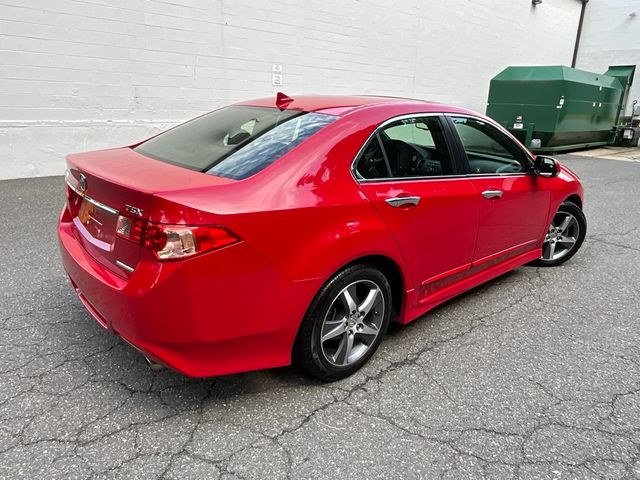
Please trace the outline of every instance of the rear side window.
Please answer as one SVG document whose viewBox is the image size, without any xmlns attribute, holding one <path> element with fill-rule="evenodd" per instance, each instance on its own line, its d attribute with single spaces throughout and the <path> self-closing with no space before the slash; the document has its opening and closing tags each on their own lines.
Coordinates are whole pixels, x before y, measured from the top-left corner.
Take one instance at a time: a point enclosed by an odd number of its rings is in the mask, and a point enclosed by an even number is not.
<svg viewBox="0 0 640 480">
<path fill-rule="evenodd" d="M 452 161 L 440 120 L 437 116 L 423 116 L 398 120 L 379 130 L 362 153 L 357 163 L 356 170 L 357 175 L 364 179 L 427 177 L 448 176 L 454 173 Z"/>
<path fill-rule="evenodd" d="M 235 179 L 244 179 L 260 171 L 303 142 L 312 135 L 336 119 L 337 117 L 320 113 L 291 110 L 280 111 L 276 108 L 241 106 L 230 106 L 210 113 L 167 131 L 135 147 L 134 151 L 158 160 L 213 175 Z"/>
<path fill-rule="evenodd" d="M 389 169 L 380 145 L 380 142 L 376 134 L 371 140 L 363 152 L 358 162 L 356 171 L 359 176 L 365 179 L 369 179 L 386 178 L 390 177 Z"/>
</svg>

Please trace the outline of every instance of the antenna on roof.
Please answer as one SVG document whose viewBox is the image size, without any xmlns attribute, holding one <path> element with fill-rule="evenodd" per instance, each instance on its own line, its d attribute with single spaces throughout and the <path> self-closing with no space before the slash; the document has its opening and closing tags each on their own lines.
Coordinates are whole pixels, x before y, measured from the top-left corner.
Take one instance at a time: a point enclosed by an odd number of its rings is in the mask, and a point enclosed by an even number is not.
<svg viewBox="0 0 640 480">
<path fill-rule="evenodd" d="M 277 92 L 276 101 L 276 106 L 282 111 L 291 103 L 295 100 L 282 92 Z"/>
</svg>

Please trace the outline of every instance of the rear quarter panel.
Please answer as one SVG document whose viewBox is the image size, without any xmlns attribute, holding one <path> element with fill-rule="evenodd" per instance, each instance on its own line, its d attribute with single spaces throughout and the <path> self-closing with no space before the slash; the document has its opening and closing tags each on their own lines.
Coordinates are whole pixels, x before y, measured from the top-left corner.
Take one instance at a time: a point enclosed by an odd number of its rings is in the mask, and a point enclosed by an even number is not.
<svg viewBox="0 0 640 480">
<path fill-rule="evenodd" d="M 292 280 L 327 278 L 342 266 L 361 256 L 377 254 L 388 256 L 405 272 L 404 264 L 396 243 L 388 229 L 351 175 L 350 166 L 352 160 L 375 126 L 355 120 L 341 118 L 258 174 L 247 179 L 209 189 L 196 188 L 156 195 L 153 200 L 151 220 L 164 223 L 173 223 L 177 219 L 184 223 L 224 225 L 262 254 L 275 266 Z"/>
</svg>

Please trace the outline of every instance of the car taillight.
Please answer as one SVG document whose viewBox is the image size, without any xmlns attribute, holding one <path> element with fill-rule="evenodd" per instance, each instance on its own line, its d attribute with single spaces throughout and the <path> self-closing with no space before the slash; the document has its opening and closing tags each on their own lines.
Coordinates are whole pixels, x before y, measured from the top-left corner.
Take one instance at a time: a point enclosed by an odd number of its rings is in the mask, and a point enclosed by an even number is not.
<svg viewBox="0 0 640 480">
<path fill-rule="evenodd" d="M 169 225 L 149 223 L 144 230 L 142 241 L 143 246 L 152 250 L 158 259 L 163 260 L 182 259 L 226 246 L 239 241 L 237 237 L 227 230 L 221 227 L 211 226 L 197 226 Z"/>
<path fill-rule="evenodd" d="M 163 260 L 181 259 L 223 247 L 239 241 L 237 237 L 223 227 L 213 226 L 203 226 L 169 225 L 153 223 L 142 219 L 129 217 L 120 215 L 117 220 L 116 229 L 116 234 L 120 237 L 139 244 L 153 251 L 158 259 Z"/>
</svg>

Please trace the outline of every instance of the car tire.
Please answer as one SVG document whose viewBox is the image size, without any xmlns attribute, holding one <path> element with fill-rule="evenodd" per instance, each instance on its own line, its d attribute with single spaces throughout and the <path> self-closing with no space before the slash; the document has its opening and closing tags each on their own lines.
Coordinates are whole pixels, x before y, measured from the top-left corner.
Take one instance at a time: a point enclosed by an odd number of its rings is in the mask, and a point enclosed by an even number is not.
<svg viewBox="0 0 640 480">
<path fill-rule="evenodd" d="M 575 255 L 583 244 L 586 235 L 587 227 L 586 219 L 580 207 L 572 202 L 564 202 L 559 208 L 553 218 L 545 237 L 543 244 L 543 253 L 541 257 L 530 264 L 536 266 L 553 267 L 561 264 L 567 261 Z"/>
<path fill-rule="evenodd" d="M 376 351 L 386 332 L 391 318 L 392 306 L 391 286 L 383 273 L 374 266 L 359 264 L 347 268 L 336 274 L 324 284 L 311 303 L 303 319 L 294 344 L 293 363 L 309 374 L 323 381 L 334 381 L 351 375 L 363 366 Z"/>
</svg>

